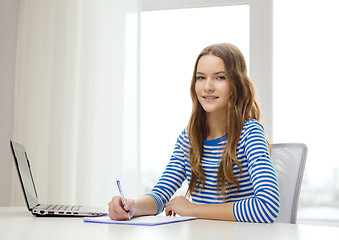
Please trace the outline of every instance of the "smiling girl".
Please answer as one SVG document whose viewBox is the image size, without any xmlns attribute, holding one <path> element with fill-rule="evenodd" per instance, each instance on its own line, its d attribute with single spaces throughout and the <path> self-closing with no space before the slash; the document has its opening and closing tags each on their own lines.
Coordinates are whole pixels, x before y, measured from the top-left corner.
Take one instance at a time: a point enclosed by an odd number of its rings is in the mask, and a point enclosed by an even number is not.
<svg viewBox="0 0 339 240">
<path fill-rule="evenodd" d="M 279 188 L 275 171 L 270 158 L 269 147 L 265 138 L 263 126 L 259 123 L 260 111 L 254 95 L 254 86 L 248 76 L 245 59 L 237 47 L 228 43 L 210 45 L 201 52 L 196 61 L 191 86 L 191 95 L 193 106 L 191 117 L 188 125 L 179 136 L 172 156 L 161 178 L 150 193 L 136 200 L 128 199 L 124 206 L 120 197 L 116 195 L 109 204 L 109 216 L 115 220 L 128 220 L 127 210 L 132 216 L 151 215 L 159 214 L 165 209 L 166 215 L 194 216 L 198 218 L 250 222 L 274 222 L 278 215 L 280 204 Z M 190 202 L 184 195 L 170 199 L 175 192 L 187 178 L 189 185 L 186 195 L 192 197 Z"/>
</svg>

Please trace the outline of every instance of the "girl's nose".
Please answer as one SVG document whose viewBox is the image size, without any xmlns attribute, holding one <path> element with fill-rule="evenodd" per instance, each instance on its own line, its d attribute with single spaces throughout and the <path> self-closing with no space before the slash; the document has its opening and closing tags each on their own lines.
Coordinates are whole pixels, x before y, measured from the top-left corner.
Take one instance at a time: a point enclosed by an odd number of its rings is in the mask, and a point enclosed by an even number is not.
<svg viewBox="0 0 339 240">
<path fill-rule="evenodd" d="M 204 87 L 205 92 L 212 92 L 214 91 L 214 87 L 213 80 L 212 81 L 209 77 L 206 81 L 205 88 Z"/>
</svg>

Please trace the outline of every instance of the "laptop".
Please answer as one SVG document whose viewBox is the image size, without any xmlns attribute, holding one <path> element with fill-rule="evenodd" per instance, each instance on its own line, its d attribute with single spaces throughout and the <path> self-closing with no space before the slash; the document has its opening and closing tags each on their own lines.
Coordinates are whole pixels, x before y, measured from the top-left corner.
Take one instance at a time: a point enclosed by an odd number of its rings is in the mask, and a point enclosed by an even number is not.
<svg viewBox="0 0 339 240">
<path fill-rule="evenodd" d="M 28 209 L 33 215 L 38 216 L 70 216 L 75 217 L 94 216 L 98 216 L 107 215 L 107 210 L 95 207 L 75 206 L 71 205 L 57 204 L 42 204 L 39 202 L 37 192 L 30 167 L 30 163 L 24 145 L 11 141 L 10 140 L 10 144 L 16 167 L 21 184 L 23 192 L 25 197 L 26 203 Z"/>
</svg>

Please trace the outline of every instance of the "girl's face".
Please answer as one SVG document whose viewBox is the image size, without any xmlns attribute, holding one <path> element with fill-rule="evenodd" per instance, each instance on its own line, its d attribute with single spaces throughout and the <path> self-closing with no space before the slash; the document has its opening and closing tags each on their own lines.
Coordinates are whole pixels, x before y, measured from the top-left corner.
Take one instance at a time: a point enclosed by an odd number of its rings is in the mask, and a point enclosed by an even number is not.
<svg viewBox="0 0 339 240">
<path fill-rule="evenodd" d="M 228 81 L 226 78 L 226 70 L 222 59 L 213 55 L 203 55 L 199 60 L 197 67 L 196 76 L 195 91 L 199 102 L 207 114 L 217 114 L 217 116 L 221 116 L 225 117 L 227 110 L 227 104 L 230 93 L 230 86 Z"/>
</svg>

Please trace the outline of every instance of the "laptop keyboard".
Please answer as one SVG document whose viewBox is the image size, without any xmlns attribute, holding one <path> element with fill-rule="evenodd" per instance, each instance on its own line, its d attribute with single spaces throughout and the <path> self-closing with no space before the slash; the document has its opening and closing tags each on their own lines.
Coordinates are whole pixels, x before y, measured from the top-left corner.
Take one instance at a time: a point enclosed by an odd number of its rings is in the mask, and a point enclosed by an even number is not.
<svg viewBox="0 0 339 240">
<path fill-rule="evenodd" d="M 64 205 L 63 205 L 51 205 L 47 207 L 47 210 L 57 210 L 61 211 L 59 210 L 64 211 L 79 211 L 79 210 L 81 206 Z"/>
</svg>

